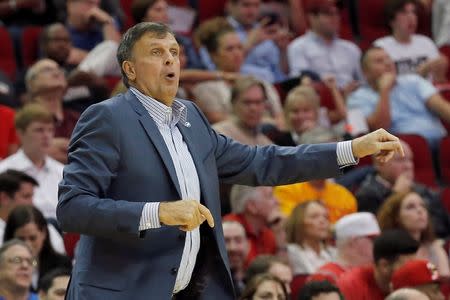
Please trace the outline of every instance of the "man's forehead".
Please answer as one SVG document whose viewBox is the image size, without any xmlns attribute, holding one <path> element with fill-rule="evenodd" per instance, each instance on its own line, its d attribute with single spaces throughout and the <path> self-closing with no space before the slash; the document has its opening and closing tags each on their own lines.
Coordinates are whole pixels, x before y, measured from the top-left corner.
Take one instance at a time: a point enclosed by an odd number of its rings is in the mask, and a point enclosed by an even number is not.
<svg viewBox="0 0 450 300">
<path fill-rule="evenodd" d="M 172 34 L 168 33 L 167 33 L 163 36 L 159 34 L 151 32 L 147 32 L 137 41 L 139 42 L 143 42 L 147 44 L 158 44 L 162 45 L 171 44 L 179 46 L 175 38 Z"/>
</svg>

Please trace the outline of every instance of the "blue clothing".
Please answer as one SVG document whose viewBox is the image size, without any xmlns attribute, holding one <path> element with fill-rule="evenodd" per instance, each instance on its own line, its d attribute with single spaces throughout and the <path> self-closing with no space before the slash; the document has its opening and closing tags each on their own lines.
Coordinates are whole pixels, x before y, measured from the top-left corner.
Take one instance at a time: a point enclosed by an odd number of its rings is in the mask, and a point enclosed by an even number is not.
<svg viewBox="0 0 450 300">
<path fill-rule="evenodd" d="M 261 72 L 271 74 L 271 78 L 264 78 L 264 80 L 272 83 L 282 81 L 288 77 L 283 72 L 280 67 L 281 54 L 280 50 L 276 44 L 271 40 L 267 40 L 260 43 L 251 49 L 245 58 L 244 65 L 248 65 L 252 67 L 253 72 L 258 72 L 258 69 L 261 69 Z M 232 17 L 228 17 L 227 19 L 230 24 L 234 29 L 238 35 L 242 43 L 246 43 L 247 39 L 247 32 L 241 24 Z M 255 74 L 256 78 L 259 76 Z"/>
<path fill-rule="evenodd" d="M 390 94 L 391 127 L 388 129 L 394 133 L 407 134 L 415 134 L 423 136 L 429 143 L 434 148 L 439 140 L 446 135 L 446 131 L 439 119 L 433 112 L 429 110 L 426 104 L 429 98 L 438 92 L 434 86 L 426 80 L 419 76 L 414 74 L 398 75 L 396 83 Z M 361 87 L 349 96 L 347 103 L 348 109 L 358 109 L 367 117 L 371 115 L 376 109 L 377 104 L 379 100 L 379 93 L 366 85 Z"/>
<path fill-rule="evenodd" d="M 26 299 L 29 300 L 39 300 L 39 299 L 38 295 L 34 293 L 30 293 L 28 298 Z M 0 300 L 9 300 L 7 299 L 2 296 L 0 296 Z"/>
<path fill-rule="evenodd" d="M 104 40 L 102 31 L 100 27 L 96 27 L 96 28 L 90 31 L 85 32 L 81 32 L 72 27 L 67 24 L 67 28 L 69 32 L 73 46 L 84 50 L 89 51 L 93 49 L 93 48 Z"/>
<path fill-rule="evenodd" d="M 361 54 L 360 49 L 353 43 L 342 39 L 336 38 L 329 44 L 325 42 L 322 38 L 312 31 L 310 31 L 305 34 L 295 39 L 289 44 L 287 52 L 290 71 L 290 77 L 299 76 L 302 71 L 308 70 L 318 73 L 322 78 L 331 75 L 335 77 L 339 87 L 343 87 L 354 80 L 362 81 L 362 74 L 359 61 Z"/>
</svg>

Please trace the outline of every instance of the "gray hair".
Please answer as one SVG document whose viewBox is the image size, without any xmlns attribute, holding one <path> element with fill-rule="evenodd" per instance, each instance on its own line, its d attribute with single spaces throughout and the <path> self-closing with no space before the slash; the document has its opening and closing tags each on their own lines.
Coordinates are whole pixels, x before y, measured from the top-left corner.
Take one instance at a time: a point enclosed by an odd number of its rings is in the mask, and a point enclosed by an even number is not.
<svg viewBox="0 0 450 300">
<path fill-rule="evenodd" d="M 405 300 L 418 299 L 417 296 L 422 296 L 422 299 L 430 299 L 427 295 L 418 290 L 409 288 L 403 288 L 395 291 L 389 295 L 386 299 L 387 300 Z"/>
<path fill-rule="evenodd" d="M 233 185 L 230 195 L 231 209 L 232 213 L 240 213 L 244 212 L 247 202 L 253 198 L 256 194 L 258 192 L 257 187 L 246 186 L 242 185 Z"/>
<path fill-rule="evenodd" d="M 149 33 L 153 34 L 156 38 L 165 38 L 169 33 L 175 37 L 175 35 L 171 29 L 166 25 L 161 23 L 149 22 L 141 22 L 130 28 L 123 36 L 119 44 L 117 52 L 117 59 L 120 66 L 124 84 L 127 87 L 129 87 L 128 79 L 122 67 L 123 62 L 132 58 L 132 51 L 135 44 L 144 34 Z"/>
<path fill-rule="evenodd" d="M 10 248 L 14 246 L 19 245 L 25 248 L 29 251 L 30 254 L 32 254 L 32 251 L 30 247 L 23 241 L 19 239 L 15 238 L 6 242 L 1 246 L 0 251 L 0 262 L 1 260 L 2 262 L 4 253 Z"/>
</svg>

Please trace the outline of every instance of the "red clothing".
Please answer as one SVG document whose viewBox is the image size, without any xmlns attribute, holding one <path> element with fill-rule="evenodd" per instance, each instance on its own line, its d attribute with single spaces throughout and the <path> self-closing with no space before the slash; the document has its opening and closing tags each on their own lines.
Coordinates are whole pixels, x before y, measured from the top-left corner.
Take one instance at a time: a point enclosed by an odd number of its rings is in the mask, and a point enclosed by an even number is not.
<svg viewBox="0 0 450 300">
<path fill-rule="evenodd" d="M 5 158 L 8 154 L 8 149 L 10 145 L 19 145 L 19 141 L 16 133 L 14 119 L 15 114 L 14 110 L 6 106 L 0 105 L 0 159 Z"/>
<path fill-rule="evenodd" d="M 339 288 L 343 294 L 346 300 L 384 300 L 387 295 L 379 288 L 375 280 L 374 273 L 374 269 L 372 265 L 368 267 L 363 267 L 355 268 L 349 271 L 344 274 L 339 278 L 337 283 Z"/>
<path fill-rule="evenodd" d="M 242 214 L 229 214 L 225 216 L 224 215 L 223 220 L 236 221 L 243 225 L 246 232 L 248 243 L 249 241 L 250 249 L 246 261 L 246 266 L 248 266 L 255 257 L 261 254 L 276 254 L 277 248 L 275 236 L 273 232 L 269 227 L 265 227 L 257 234 L 249 223 L 247 222 Z"/>
<path fill-rule="evenodd" d="M 70 138 L 73 130 L 80 116 L 81 115 L 77 112 L 69 109 L 64 109 L 63 112 L 63 116 L 64 118 L 62 122 L 58 122 L 55 118 L 55 137 L 59 137 Z"/>
<path fill-rule="evenodd" d="M 349 270 L 340 265 L 334 262 L 331 262 L 324 265 L 318 269 L 315 273 L 308 277 L 307 281 L 319 281 L 326 280 L 330 282 L 330 283 L 337 284 L 337 280 L 346 272 Z"/>
</svg>

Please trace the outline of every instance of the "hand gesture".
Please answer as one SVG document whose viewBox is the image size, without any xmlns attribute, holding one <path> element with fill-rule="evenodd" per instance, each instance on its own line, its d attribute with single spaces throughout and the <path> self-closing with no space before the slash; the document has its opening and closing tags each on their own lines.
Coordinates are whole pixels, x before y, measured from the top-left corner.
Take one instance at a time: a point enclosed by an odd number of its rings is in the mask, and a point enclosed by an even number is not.
<svg viewBox="0 0 450 300">
<path fill-rule="evenodd" d="M 214 227 L 214 220 L 211 213 L 208 208 L 201 204 L 195 200 L 178 200 L 180 201 L 168 202 L 161 202 L 159 208 L 159 218 L 161 223 L 165 225 L 173 226 L 177 226 L 183 231 L 191 231 L 198 227 L 206 220 L 210 227 Z"/>
<path fill-rule="evenodd" d="M 325 85 L 326 86 L 331 90 L 333 90 L 338 89 L 336 79 L 334 76 L 330 75 L 323 77 L 322 81 Z"/>
<path fill-rule="evenodd" d="M 390 73 L 386 73 L 381 76 L 378 81 L 378 87 L 380 91 L 388 91 L 392 90 L 392 89 L 395 84 L 396 78 L 396 74 L 392 72 L 388 72 Z"/>
<path fill-rule="evenodd" d="M 357 138 L 352 141 L 352 149 L 354 157 L 361 158 L 370 155 L 375 155 L 375 159 L 383 163 L 387 162 L 393 157 L 395 153 L 399 153 L 402 156 L 404 156 L 404 152 L 401 143 L 397 137 L 389 133 L 383 129 L 379 129 L 375 131 L 358 138 Z"/>
<path fill-rule="evenodd" d="M 86 14 L 86 16 L 89 21 L 92 21 L 90 20 L 97 22 L 101 24 L 112 24 L 113 22 L 113 18 L 107 13 L 98 7 L 92 7 Z"/>
<path fill-rule="evenodd" d="M 393 190 L 396 192 L 402 193 L 410 191 L 412 187 L 413 183 L 412 173 L 406 172 L 401 174 L 399 174 L 401 175 L 397 178 L 393 187 Z"/>
</svg>

